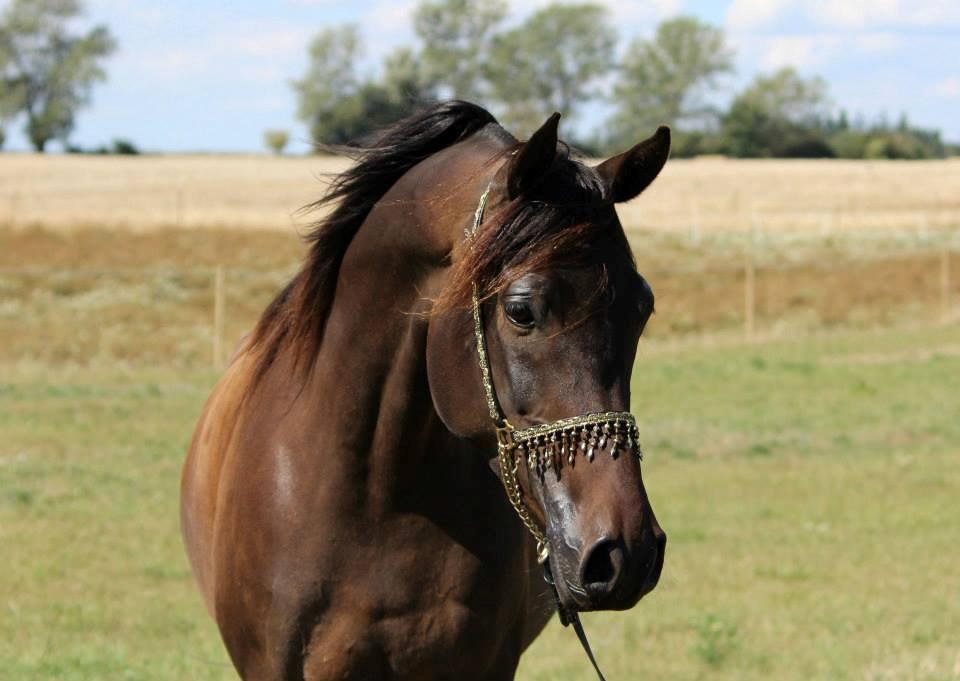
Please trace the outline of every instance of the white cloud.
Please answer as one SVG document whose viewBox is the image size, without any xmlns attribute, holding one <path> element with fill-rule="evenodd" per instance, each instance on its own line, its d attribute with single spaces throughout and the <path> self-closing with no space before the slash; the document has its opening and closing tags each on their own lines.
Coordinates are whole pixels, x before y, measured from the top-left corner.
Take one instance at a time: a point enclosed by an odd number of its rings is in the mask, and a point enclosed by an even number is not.
<svg viewBox="0 0 960 681">
<path fill-rule="evenodd" d="M 856 46 L 860 52 L 867 53 L 879 53 L 894 50 L 902 46 L 903 42 L 903 38 L 895 33 L 877 31 L 875 32 L 868 32 L 859 34 L 855 39 Z"/>
<path fill-rule="evenodd" d="M 625 33 L 639 26 L 644 26 L 675 15 L 682 9 L 684 0 L 596 0 L 601 4 L 607 7 L 614 24 Z M 547 5 L 554 4 L 557 0 L 509 0 L 510 10 L 514 18 L 523 18 L 535 11 Z"/>
<path fill-rule="evenodd" d="M 792 66 L 802 69 L 820 66 L 837 57 L 841 50 L 850 51 L 861 54 L 873 54 L 889 51 L 898 48 L 902 42 L 899 37 L 889 33 L 875 32 L 847 36 L 836 32 L 817 32 L 804 34 L 781 34 L 741 37 L 740 44 L 745 46 L 752 47 L 759 52 L 759 61 L 762 69 L 775 69 L 786 66 Z"/>
<path fill-rule="evenodd" d="M 822 28 L 847 31 L 888 28 L 940 28 L 960 25 L 960 3 L 953 0 L 733 0 L 725 15 L 728 28 L 735 31 L 743 31 L 769 29 L 778 25 L 787 17 L 796 16 L 802 17 L 808 24 Z"/>
<path fill-rule="evenodd" d="M 929 93 L 944 98 L 960 98 L 960 77 L 948 77 L 936 83 L 929 89 Z"/>
<path fill-rule="evenodd" d="M 306 50 L 306 46 L 312 34 L 311 28 L 278 24 L 266 27 L 263 22 L 252 22 L 246 25 L 236 25 L 225 31 L 218 32 L 209 45 L 211 51 L 228 55 L 275 59 L 281 56 L 286 57 Z"/>
<path fill-rule="evenodd" d="M 361 27 L 361 34 L 363 45 L 363 65 L 358 67 L 361 72 L 366 71 L 378 72 L 385 57 L 399 47 L 415 45 L 416 41 L 412 25 L 416 4 L 415 0 L 381 0 L 363 13 L 357 22 Z"/>
<path fill-rule="evenodd" d="M 169 44 L 142 46 L 134 53 L 135 68 L 150 76 L 162 79 L 181 78 L 185 76 L 208 76 L 212 73 L 230 72 L 242 79 L 263 81 L 272 78 L 282 78 L 291 64 L 305 54 L 311 32 L 309 28 L 278 23 L 252 22 L 237 22 L 211 35 L 199 36 L 179 45 Z"/>
<path fill-rule="evenodd" d="M 801 69 L 817 66 L 828 60 L 842 44 L 839 36 L 831 35 L 820 35 L 781 36 L 777 36 L 765 40 L 766 45 L 761 60 L 762 68 L 772 70 L 787 66 L 791 66 Z"/>
<path fill-rule="evenodd" d="M 732 30 L 748 30 L 765 27 L 775 22 L 786 8 L 791 4 L 791 0 L 733 0 L 726 13 L 726 24 Z"/>
</svg>

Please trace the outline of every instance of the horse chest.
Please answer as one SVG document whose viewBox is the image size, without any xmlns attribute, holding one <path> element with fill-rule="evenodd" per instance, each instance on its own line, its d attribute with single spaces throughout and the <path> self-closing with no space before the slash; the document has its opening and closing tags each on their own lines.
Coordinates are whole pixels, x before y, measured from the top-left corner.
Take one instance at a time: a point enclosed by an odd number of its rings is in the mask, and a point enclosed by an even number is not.
<svg viewBox="0 0 960 681">
<path fill-rule="evenodd" d="M 525 591 L 515 584 L 509 589 L 503 575 L 493 574 L 482 568 L 465 571 L 462 557 L 441 554 L 437 565 L 421 567 L 412 575 L 412 565 L 402 555 L 377 561 L 374 570 L 331 594 L 330 606 L 310 633 L 304 665 L 305 679 L 368 678 L 402 680 L 454 678 L 461 679 L 510 678 L 519 656 L 525 613 Z"/>
</svg>

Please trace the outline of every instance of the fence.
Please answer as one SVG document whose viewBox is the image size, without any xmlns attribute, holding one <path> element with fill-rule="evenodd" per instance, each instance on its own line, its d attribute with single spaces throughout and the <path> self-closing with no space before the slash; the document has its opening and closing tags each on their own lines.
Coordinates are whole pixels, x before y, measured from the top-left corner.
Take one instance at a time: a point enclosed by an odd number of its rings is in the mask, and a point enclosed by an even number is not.
<svg viewBox="0 0 960 681">
<path fill-rule="evenodd" d="M 108 269 L 0 268 L 0 361 L 27 357 L 52 362 L 123 359 L 164 362 L 208 363 L 219 370 L 243 333 L 249 330 L 268 301 L 291 276 L 293 269 L 258 270 L 221 265 L 202 269 Z M 949 323 L 956 320 L 955 247 L 946 239 L 935 249 L 884 257 L 831 261 L 775 262 L 758 246 L 723 266 L 640 268 L 656 290 L 658 312 L 647 333 L 655 338 L 702 335 L 720 331 L 752 343 L 765 336 L 798 335 L 823 326 L 895 324 L 904 320 Z"/>
</svg>

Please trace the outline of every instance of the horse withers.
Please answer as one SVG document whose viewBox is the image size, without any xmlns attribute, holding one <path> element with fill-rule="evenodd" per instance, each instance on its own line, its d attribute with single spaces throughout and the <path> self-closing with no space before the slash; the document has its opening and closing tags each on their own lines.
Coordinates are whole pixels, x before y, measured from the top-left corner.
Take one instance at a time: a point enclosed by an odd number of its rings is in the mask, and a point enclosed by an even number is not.
<svg viewBox="0 0 960 681">
<path fill-rule="evenodd" d="M 654 587 L 662 570 L 665 542 L 642 483 L 636 423 L 629 414 L 631 376 L 638 340 L 655 302 L 651 289 L 638 273 L 613 205 L 634 198 L 655 178 L 669 155 L 667 129 L 593 168 L 574 160 L 557 137 L 558 114 L 521 144 L 480 107 L 455 101 L 441 103 L 394 125 L 356 153 L 355 165 L 335 179 L 320 205 L 332 208 L 311 233 L 308 257 L 299 272 L 267 308 L 205 404 L 183 471 L 181 517 L 185 545 L 202 595 L 241 677 L 248 680 L 311 679 L 512 679 L 520 656 L 554 612 L 627 609 Z M 542 560 L 556 587 L 543 581 Z"/>
</svg>

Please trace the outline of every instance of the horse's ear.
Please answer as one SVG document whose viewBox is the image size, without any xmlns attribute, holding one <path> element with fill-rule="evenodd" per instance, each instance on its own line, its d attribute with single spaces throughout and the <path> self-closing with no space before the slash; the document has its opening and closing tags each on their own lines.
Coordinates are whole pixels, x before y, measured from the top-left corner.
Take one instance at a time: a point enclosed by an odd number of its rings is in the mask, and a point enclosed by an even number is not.
<svg viewBox="0 0 960 681">
<path fill-rule="evenodd" d="M 507 191 L 509 198 L 513 199 L 524 193 L 540 180 L 552 164 L 556 156 L 556 152 L 558 136 L 558 125 L 561 114 L 555 111 L 546 121 L 515 154 L 510 161 L 507 176 Z"/>
<path fill-rule="evenodd" d="M 595 168 L 608 187 L 609 195 L 615 203 L 628 201 L 636 197 L 655 179 L 668 159 L 670 148 L 670 128 L 661 125 L 653 136 L 641 142 L 629 150 L 605 161 Z"/>
</svg>

